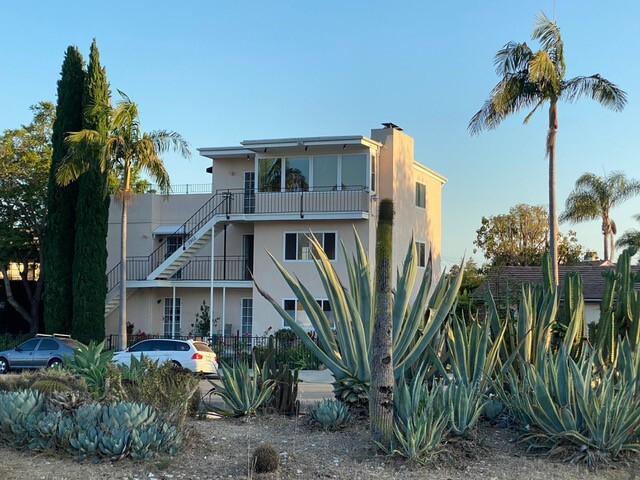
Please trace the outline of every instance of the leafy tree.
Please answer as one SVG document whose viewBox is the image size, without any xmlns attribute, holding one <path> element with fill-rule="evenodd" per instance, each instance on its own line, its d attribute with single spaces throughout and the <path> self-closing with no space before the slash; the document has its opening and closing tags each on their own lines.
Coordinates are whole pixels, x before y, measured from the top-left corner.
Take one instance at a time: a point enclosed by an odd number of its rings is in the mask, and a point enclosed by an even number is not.
<svg viewBox="0 0 640 480">
<path fill-rule="evenodd" d="M 93 113 L 106 112 L 109 119 L 108 135 L 96 130 L 84 130 L 71 133 L 66 143 L 69 148 L 69 154 L 59 170 L 56 178 L 59 184 L 67 185 L 91 168 L 92 164 L 85 159 L 88 153 L 100 148 L 102 153 L 101 157 L 100 170 L 104 172 L 115 172 L 118 165 L 122 174 L 115 198 L 122 204 L 121 217 L 121 242 L 119 330 L 120 346 L 127 346 L 126 313 L 127 210 L 131 189 L 131 173 L 133 169 L 138 168 L 155 182 L 163 193 L 168 193 L 170 188 L 169 177 L 160 155 L 174 149 L 183 156 L 190 156 L 188 145 L 181 135 L 173 131 L 163 130 L 145 133 L 141 129 L 138 107 L 125 93 L 118 91 L 122 98 L 114 108 L 104 104 L 97 104 L 91 109 Z"/>
<path fill-rule="evenodd" d="M 547 213 L 544 207 L 520 204 L 510 208 L 509 213 L 487 217 L 482 217 L 481 226 L 476 232 L 475 245 L 484 252 L 484 257 L 491 263 L 490 267 L 507 265 L 522 266 L 541 265 L 541 256 L 548 250 L 549 226 Z M 567 236 L 559 235 L 559 259 L 561 264 L 573 264 L 578 262 L 582 255 L 583 247 L 577 243 L 575 232 L 569 231 Z"/>
<path fill-rule="evenodd" d="M 40 321 L 39 312 L 44 284 L 42 275 L 38 275 L 35 284 L 29 282 L 29 272 L 36 272 L 42 262 L 41 241 L 44 227 L 47 184 L 52 151 L 51 144 L 51 135 L 54 116 L 54 105 L 49 102 L 41 102 L 31 107 L 33 118 L 31 124 L 12 130 L 5 130 L 0 137 L 0 266 L 7 300 L 16 311 L 28 322 L 30 333 L 37 333 Z M 8 273 L 8 269 L 11 264 L 19 266 L 21 282 L 25 289 L 29 305 L 23 306 L 14 298 Z"/>
<path fill-rule="evenodd" d="M 85 156 L 85 161 L 91 164 L 90 168 L 78 178 L 78 196 L 76 210 L 74 253 L 73 264 L 73 310 L 72 331 L 74 338 L 87 344 L 92 340 L 99 342 L 104 339 L 104 319 L 105 299 L 107 291 L 107 277 L 106 273 L 108 220 L 110 197 L 106 195 L 108 172 L 100 169 L 101 157 L 100 148 L 96 147 Z M 82 128 L 97 131 L 104 137 L 108 132 L 108 117 L 104 109 L 91 109 L 93 105 L 109 105 L 110 93 L 105 70 L 101 67 L 98 49 L 94 39 L 91 47 L 89 63 L 84 86 L 83 99 L 84 110 Z"/>
<path fill-rule="evenodd" d="M 621 172 L 613 172 L 603 177 L 590 173 L 585 173 L 577 179 L 574 190 L 570 193 L 566 201 L 565 210 L 560 217 L 560 221 L 569 221 L 575 223 L 584 221 L 601 219 L 601 229 L 604 239 L 604 260 L 613 261 L 614 242 L 613 238 L 617 231 L 616 224 L 610 216 L 610 210 L 626 200 L 640 193 L 640 181 L 629 179 Z"/>
<path fill-rule="evenodd" d="M 478 134 L 484 129 L 494 129 L 509 116 L 524 109 L 532 108 L 524 120 L 525 125 L 537 109 L 545 103 L 549 103 L 546 152 L 549 162 L 549 215 L 550 249 L 554 284 L 558 286 L 558 227 L 556 211 L 555 174 L 555 151 L 558 122 L 557 108 L 560 100 L 572 102 L 584 96 L 590 97 L 606 107 L 618 111 L 622 110 L 626 103 L 626 94 L 618 86 L 596 74 L 565 79 L 566 72 L 563 43 L 558 25 L 541 13 L 538 17 L 532 33 L 532 39 L 540 42 L 543 49 L 533 52 L 526 43 L 510 42 L 497 52 L 494 62 L 498 76 L 502 77 L 500 81 L 493 89 L 490 97 L 479 111 L 472 117 L 468 128 L 472 134 Z"/>
<path fill-rule="evenodd" d="M 56 118 L 53 126 L 52 139 L 52 154 L 46 201 L 47 212 L 44 235 L 42 273 L 46 283 L 44 294 L 44 317 L 46 330 L 51 333 L 59 332 L 70 333 L 73 315 L 72 273 L 74 250 L 75 215 L 77 200 L 77 186 L 75 182 L 62 187 L 55 182 L 56 173 L 67 153 L 67 147 L 64 141 L 68 133 L 82 129 L 82 99 L 85 74 L 82 57 L 77 47 L 69 46 L 66 52 L 60 79 L 57 86 L 57 97 Z"/>
</svg>

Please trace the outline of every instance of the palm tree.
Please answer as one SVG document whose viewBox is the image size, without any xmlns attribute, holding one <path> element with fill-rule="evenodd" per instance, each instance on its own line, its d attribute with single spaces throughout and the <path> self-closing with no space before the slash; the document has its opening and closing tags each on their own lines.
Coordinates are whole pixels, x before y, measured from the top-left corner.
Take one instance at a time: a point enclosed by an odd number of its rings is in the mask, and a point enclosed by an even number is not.
<svg viewBox="0 0 640 480">
<path fill-rule="evenodd" d="M 630 247 L 636 247 L 640 250 L 640 230 L 631 229 L 625 232 L 617 241 L 615 245 L 619 248 Z M 640 223 L 640 214 L 636 214 L 633 218 Z"/>
<path fill-rule="evenodd" d="M 68 144 L 68 154 L 60 168 L 56 178 L 59 184 L 65 185 L 75 180 L 91 166 L 86 159 L 91 157 L 86 154 L 97 149 L 102 150 L 100 170 L 119 174 L 119 182 L 114 197 L 122 204 L 121 223 L 121 243 L 120 247 L 121 257 L 120 280 L 119 337 L 120 348 L 126 348 L 127 343 L 126 316 L 126 265 L 127 217 L 128 203 L 131 192 L 132 172 L 141 171 L 157 184 L 162 194 L 168 194 L 170 187 L 169 176 L 159 155 L 174 150 L 184 157 L 190 157 L 188 144 L 179 133 L 167 130 L 160 130 L 149 133 L 143 133 L 140 126 L 138 107 L 127 95 L 118 90 L 122 98 L 113 109 L 107 105 L 97 105 L 88 107 L 97 110 L 107 110 L 109 117 L 109 132 L 106 137 L 95 130 L 85 130 L 70 133 L 66 140 Z"/>
<path fill-rule="evenodd" d="M 537 18 L 532 34 L 532 39 L 539 41 L 543 49 L 533 52 L 526 43 L 510 42 L 497 52 L 494 62 L 498 74 L 502 77 L 500 81 L 493 89 L 490 97 L 483 106 L 472 118 L 468 127 L 471 134 L 477 134 L 486 129 L 494 129 L 507 117 L 524 109 L 532 108 L 524 120 L 525 125 L 537 109 L 547 102 L 549 103 L 548 118 L 548 130 L 546 142 L 546 155 L 549 161 L 549 199 L 550 247 L 554 282 L 558 284 L 558 262 L 557 245 L 558 225 L 556 211 L 555 180 L 555 150 L 558 121 L 557 107 L 560 100 L 572 102 L 584 96 L 590 97 L 608 108 L 618 111 L 622 110 L 626 102 L 626 94 L 616 85 L 596 74 L 565 79 L 565 66 L 563 44 L 558 25 L 541 13 Z"/>
<path fill-rule="evenodd" d="M 560 221 L 581 222 L 591 220 L 601 219 L 601 228 L 604 239 L 604 259 L 612 262 L 614 246 L 613 237 L 617 232 L 616 225 L 610 216 L 610 211 L 613 207 L 634 196 L 640 194 L 640 181 L 630 180 L 621 172 L 613 172 L 603 177 L 590 173 L 585 173 L 578 178 L 575 184 L 575 188 L 569 195 L 566 201 L 565 210 L 560 217 Z"/>
</svg>

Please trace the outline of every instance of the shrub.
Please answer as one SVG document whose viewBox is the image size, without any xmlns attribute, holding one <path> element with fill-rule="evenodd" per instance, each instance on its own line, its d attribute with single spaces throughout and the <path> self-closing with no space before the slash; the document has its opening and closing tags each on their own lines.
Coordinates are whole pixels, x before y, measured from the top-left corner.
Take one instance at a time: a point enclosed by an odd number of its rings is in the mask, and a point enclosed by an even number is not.
<svg viewBox="0 0 640 480">
<path fill-rule="evenodd" d="M 187 415 L 194 410 L 193 398 L 199 393 L 200 377 L 190 371 L 168 362 L 161 364 L 143 356 L 140 361 L 132 361 L 130 366 L 111 366 L 109 370 L 109 377 L 111 384 L 110 394 L 113 399 L 134 402 L 141 402 L 151 406 L 162 413 L 163 417 L 182 430 Z M 197 402 L 199 406 L 199 394 Z"/>
<path fill-rule="evenodd" d="M 98 344 L 92 340 L 88 346 L 81 345 L 76 351 L 73 359 L 66 355 L 63 356 L 63 364 L 64 368 L 72 372 L 81 376 L 85 381 L 92 396 L 97 399 L 105 394 L 107 374 L 107 368 L 111 363 L 113 351 L 104 351 L 105 340 Z"/>
<path fill-rule="evenodd" d="M 274 445 L 269 443 L 265 443 L 256 448 L 253 454 L 253 468 L 256 473 L 266 473 L 276 471 L 279 465 L 279 455 L 278 451 Z"/>
</svg>

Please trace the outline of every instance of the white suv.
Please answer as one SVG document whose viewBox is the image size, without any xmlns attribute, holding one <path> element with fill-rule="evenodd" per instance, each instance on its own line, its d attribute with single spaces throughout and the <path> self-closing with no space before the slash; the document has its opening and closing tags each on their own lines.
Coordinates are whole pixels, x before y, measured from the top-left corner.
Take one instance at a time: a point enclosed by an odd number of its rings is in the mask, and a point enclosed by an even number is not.
<svg viewBox="0 0 640 480">
<path fill-rule="evenodd" d="M 127 350 L 115 353 L 113 357 L 113 362 L 116 363 L 130 365 L 131 357 L 134 356 L 139 359 L 143 354 L 153 360 L 157 360 L 160 364 L 166 361 L 171 361 L 178 366 L 188 369 L 194 372 L 202 372 L 206 374 L 211 374 L 217 372 L 217 362 L 216 355 L 205 342 L 190 340 L 164 339 L 148 339 L 139 342 L 131 346 Z"/>
</svg>

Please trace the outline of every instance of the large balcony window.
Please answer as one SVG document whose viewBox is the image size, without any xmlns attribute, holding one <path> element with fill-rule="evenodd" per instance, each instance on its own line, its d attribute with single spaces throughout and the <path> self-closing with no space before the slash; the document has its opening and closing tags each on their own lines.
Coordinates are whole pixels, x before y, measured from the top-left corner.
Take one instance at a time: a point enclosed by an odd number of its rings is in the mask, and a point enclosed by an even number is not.
<svg viewBox="0 0 640 480">
<path fill-rule="evenodd" d="M 332 155 L 262 158 L 258 158 L 258 192 L 288 192 L 311 191 L 349 190 L 361 190 L 367 188 L 368 166 L 368 154 L 346 154 L 344 155 Z"/>
</svg>

